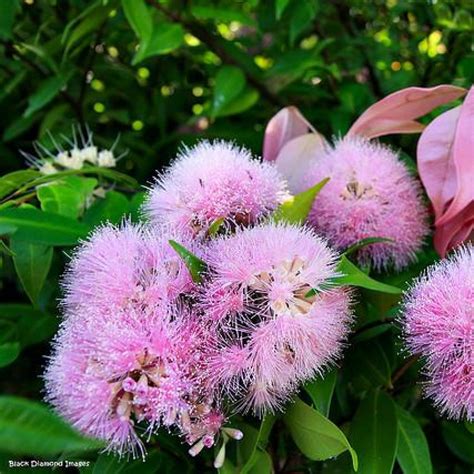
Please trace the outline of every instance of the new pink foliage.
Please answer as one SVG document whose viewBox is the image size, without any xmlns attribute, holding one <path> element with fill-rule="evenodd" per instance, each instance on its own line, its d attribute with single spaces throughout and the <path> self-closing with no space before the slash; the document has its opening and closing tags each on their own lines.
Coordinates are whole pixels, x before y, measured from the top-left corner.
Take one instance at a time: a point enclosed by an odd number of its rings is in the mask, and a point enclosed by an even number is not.
<svg viewBox="0 0 474 474">
<path fill-rule="evenodd" d="M 260 162 L 252 158 L 250 152 L 223 141 L 218 141 L 211 143 L 205 141 L 192 148 L 185 148 L 168 170 L 157 178 L 155 185 L 151 188 L 145 210 L 155 224 L 168 223 L 180 229 L 190 229 L 195 233 L 205 232 L 214 221 L 224 218 L 227 223 L 240 224 L 249 224 L 255 222 L 258 218 L 267 214 L 278 206 L 286 196 L 286 184 L 283 178 L 272 164 Z"/>
<path fill-rule="evenodd" d="M 434 241 L 435 247 L 440 255 L 444 257 L 448 250 L 468 239 L 474 228 L 474 112 L 474 87 L 471 88 L 463 104 L 442 114 L 430 123 L 421 136 L 418 145 L 418 165 L 420 176 L 432 203 L 435 214 L 435 232 Z"/>
<path fill-rule="evenodd" d="M 210 395 L 210 384 L 204 375 L 206 361 L 214 343 L 214 337 L 178 297 L 181 293 L 192 289 L 192 283 L 187 269 L 169 244 L 162 229 L 147 230 L 126 223 L 122 229 L 107 225 L 97 231 L 89 241 L 83 244 L 73 259 L 66 280 L 67 295 L 64 303 L 65 315 L 45 377 L 49 400 L 66 419 L 82 432 L 107 441 L 109 450 L 136 455 L 145 451 L 136 429 L 140 423 L 142 432 L 152 435 L 161 425 L 176 430 L 191 444 L 205 437 L 205 446 L 211 446 L 220 428 L 216 420 L 225 421 L 216 401 Z"/>
<path fill-rule="evenodd" d="M 240 411 L 253 411 L 258 414 L 279 409 L 286 400 L 290 398 L 301 382 L 323 372 L 324 368 L 338 357 L 351 320 L 349 292 L 341 288 L 325 289 L 328 279 L 336 275 L 335 265 L 337 256 L 322 239 L 308 229 L 288 225 L 268 224 L 241 231 L 232 236 L 222 237 L 211 242 L 204 256 L 210 267 L 209 280 L 201 296 L 201 305 L 208 319 L 220 335 L 220 350 L 210 361 L 209 373 L 218 388 L 238 405 Z M 313 287 L 316 291 L 316 295 L 307 295 Z"/>
<path fill-rule="evenodd" d="M 474 420 L 474 246 L 460 247 L 460 249 L 449 258 L 430 268 L 423 276 L 418 279 L 405 299 L 404 315 L 401 320 L 404 330 L 407 345 L 412 354 L 420 353 L 425 363 L 426 382 L 425 393 L 432 398 L 442 413 L 457 419 Z"/>
<path fill-rule="evenodd" d="M 393 265 L 397 270 L 411 262 L 420 248 L 428 231 L 426 220 L 427 214 L 421 198 L 421 187 L 390 148 L 362 138 L 345 138 L 338 142 L 314 163 L 307 173 L 306 188 L 329 176 L 330 180 L 318 195 L 308 219 L 313 227 L 339 249 L 344 249 L 364 238 L 373 237 L 391 238 L 393 242 L 368 245 L 358 252 L 358 260 L 362 265 L 371 264 L 378 270 Z"/>
</svg>

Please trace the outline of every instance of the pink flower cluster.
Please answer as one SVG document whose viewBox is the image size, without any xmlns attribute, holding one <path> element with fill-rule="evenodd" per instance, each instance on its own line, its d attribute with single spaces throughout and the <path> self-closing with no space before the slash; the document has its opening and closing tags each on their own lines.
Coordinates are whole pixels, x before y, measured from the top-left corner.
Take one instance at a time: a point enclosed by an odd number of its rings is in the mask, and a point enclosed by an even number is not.
<svg viewBox="0 0 474 474">
<path fill-rule="evenodd" d="M 472 244 L 461 248 L 449 258 L 428 269 L 425 275 L 419 278 L 405 299 L 405 314 L 401 320 L 404 330 L 407 345 L 412 354 L 420 354 L 425 363 L 426 382 L 425 389 L 426 395 L 432 399 L 441 412 L 453 418 L 474 421 L 474 248 Z"/>
</svg>

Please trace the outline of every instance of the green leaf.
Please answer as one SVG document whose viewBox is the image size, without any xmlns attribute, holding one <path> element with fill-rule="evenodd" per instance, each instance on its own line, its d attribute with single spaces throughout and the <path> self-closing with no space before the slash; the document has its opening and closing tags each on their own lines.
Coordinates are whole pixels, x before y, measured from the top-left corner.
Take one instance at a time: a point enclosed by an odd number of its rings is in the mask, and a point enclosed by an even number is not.
<svg viewBox="0 0 474 474">
<path fill-rule="evenodd" d="M 148 8 L 144 0 L 122 0 L 122 5 L 126 18 L 136 35 L 141 41 L 146 42 L 151 38 L 153 27 L 152 19 Z"/>
<path fill-rule="evenodd" d="M 427 441 L 422 429 L 417 421 L 409 412 L 397 405 L 396 407 L 399 435 L 399 439 L 397 453 L 397 460 L 401 467 L 404 474 L 432 474 L 432 465 Z"/>
<path fill-rule="evenodd" d="M 135 459 L 127 459 L 121 458 L 116 455 L 109 453 L 101 453 L 92 467 L 91 474 L 153 474 L 161 472 L 161 465 L 163 461 L 165 461 L 162 451 L 154 450 L 148 452 L 145 461 L 141 458 Z"/>
<path fill-rule="evenodd" d="M 245 75 L 238 67 L 232 66 L 223 66 L 217 74 L 215 83 L 212 109 L 214 117 L 226 112 L 225 111 L 226 107 L 243 91 L 246 83 Z"/>
<path fill-rule="evenodd" d="M 20 10 L 19 0 L 2 0 L 0 19 L 0 38 L 5 39 L 9 39 L 12 37 L 12 33 L 14 24 L 15 16 Z"/>
<path fill-rule="evenodd" d="M 313 205 L 315 199 L 321 190 L 329 180 L 329 178 L 325 178 L 320 182 L 303 192 L 296 195 L 289 200 L 280 205 L 275 211 L 272 216 L 272 220 L 275 222 L 286 222 L 292 224 L 300 224 L 305 221 Z"/>
<path fill-rule="evenodd" d="M 240 95 L 229 102 L 227 106 L 217 115 L 221 117 L 233 115 L 241 113 L 250 108 L 257 102 L 260 96 L 258 92 L 254 89 L 250 87 L 246 87 Z"/>
<path fill-rule="evenodd" d="M 0 396 L 0 443 L 2 450 L 18 455 L 43 456 L 47 457 L 66 452 L 77 452 L 102 448 L 104 443 L 91 439 L 85 438 L 54 414 L 43 404 L 12 396 Z"/>
<path fill-rule="evenodd" d="M 219 218 L 214 220 L 209 227 L 207 231 L 207 236 L 212 237 L 216 236 L 219 231 L 224 223 L 225 219 L 225 217 L 221 217 Z"/>
<path fill-rule="evenodd" d="M 201 274 L 205 271 L 206 267 L 205 262 L 181 245 L 174 240 L 170 240 L 169 243 L 173 249 L 177 252 L 187 267 L 190 272 L 193 281 L 197 283 L 201 282 L 202 278 Z"/>
<path fill-rule="evenodd" d="M 360 462 L 358 474 L 391 474 L 394 464 L 398 441 L 398 429 L 395 404 L 389 396 L 380 390 L 370 391 L 360 405 L 351 424 L 350 438 L 352 445 L 358 454 Z"/>
<path fill-rule="evenodd" d="M 367 329 L 363 328 L 356 334 L 352 337 L 351 342 L 355 344 L 369 340 L 378 336 L 390 330 L 392 330 L 393 326 L 390 322 L 379 324 L 375 325 L 377 326 L 367 328 Z"/>
<path fill-rule="evenodd" d="M 89 198 L 91 197 L 93 191 L 97 184 L 97 180 L 93 178 L 83 178 L 75 176 L 69 176 L 62 179 L 37 188 L 37 196 L 40 202 L 43 211 L 50 212 L 73 218 L 77 218 L 83 211 Z"/>
<path fill-rule="evenodd" d="M 99 3 L 94 8 L 89 11 L 71 32 L 67 40 L 63 55 L 67 57 L 70 50 L 74 46 L 81 40 L 88 35 L 96 32 L 107 19 L 113 7 L 112 2 L 109 2 L 112 4 L 104 6 Z"/>
<path fill-rule="evenodd" d="M 345 286 L 343 285 L 360 287 L 385 293 L 395 294 L 399 294 L 403 291 L 396 287 L 379 282 L 373 279 L 363 272 L 344 255 L 342 255 L 337 268 L 338 272 L 342 274 L 342 276 L 333 278 L 327 282 L 328 287 L 337 286 Z M 316 293 L 311 290 L 308 294 L 308 297 Z"/>
<path fill-rule="evenodd" d="M 147 58 L 159 55 L 167 54 L 173 51 L 182 45 L 184 40 L 184 31 L 181 25 L 174 23 L 161 23 L 156 25 L 149 40 L 141 42 L 139 49 L 132 61 L 132 65 L 135 65 Z"/>
<path fill-rule="evenodd" d="M 474 422 L 470 422 L 466 421 L 465 420 L 464 425 L 469 432 L 473 434 L 474 434 Z"/>
<path fill-rule="evenodd" d="M 275 12 L 276 18 L 277 20 L 281 19 L 281 17 L 284 11 L 288 5 L 290 1 L 291 0 L 275 0 Z"/>
<path fill-rule="evenodd" d="M 375 244 L 378 243 L 382 243 L 393 242 L 393 239 L 388 238 L 376 237 L 370 237 L 368 238 L 362 239 L 354 244 L 347 248 L 344 252 L 345 255 L 349 255 L 369 245 Z"/>
<path fill-rule="evenodd" d="M 468 431 L 463 424 L 444 420 L 446 421 L 442 421 L 442 435 L 446 444 L 453 453 L 460 459 L 467 463 L 474 465 L 474 434 Z"/>
<path fill-rule="evenodd" d="M 265 464 L 261 454 L 267 445 L 270 434 L 276 419 L 274 415 L 268 414 L 262 419 L 258 430 L 246 424 L 241 426 L 244 436 L 243 440 L 239 442 L 238 448 L 241 459 L 240 460 L 242 467 L 239 474 L 244 474 L 253 472 L 256 470 L 258 462 Z"/>
<path fill-rule="evenodd" d="M 39 172 L 35 170 L 27 169 L 13 172 L 5 175 L 0 178 L 0 198 L 4 197 L 15 191 L 20 186 L 40 176 Z"/>
<path fill-rule="evenodd" d="M 27 131 L 31 128 L 36 121 L 40 118 L 40 114 L 35 114 L 28 117 L 20 116 L 11 122 L 8 127 L 4 130 L 3 135 L 3 141 L 8 142 L 13 140 Z"/>
<path fill-rule="evenodd" d="M 352 347 L 348 353 L 344 363 L 344 370 L 348 375 L 356 389 L 361 391 L 382 386 L 391 387 L 391 369 L 389 361 L 384 351 L 378 341 L 368 341 Z"/>
<path fill-rule="evenodd" d="M 25 118 L 31 117 L 36 112 L 53 100 L 55 97 L 66 84 L 71 76 L 70 72 L 69 74 L 61 74 L 57 76 L 51 77 L 43 81 L 32 95 L 28 98 L 28 106 L 26 110 L 23 114 Z"/>
<path fill-rule="evenodd" d="M 16 254 L 13 258 L 15 269 L 25 291 L 33 304 L 37 304 L 39 295 L 43 286 L 51 266 L 53 251 L 52 247 L 21 240 L 17 239 L 14 234 L 10 240 L 10 244 L 12 251 Z"/>
<path fill-rule="evenodd" d="M 300 0 L 294 4 L 294 8 L 292 10 L 292 16 L 291 16 L 289 33 L 290 37 L 290 44 L 293 45 L 298 37 L 306 28 L 310 26 L 313 20 L 316 16 L 318 8 L 318 3 L 314 0 Z"/>
<path fill-rule="evenodd" d="M 295 443 L 304 455 L 310 459 L 316 461 L 328 459 L 337 456 L 347 450 L 351 453 L 354 470 L 358 470 L 358 456 L 350 444 L 343 432 L 332 422 L 317 411 L 307 405 L 298 398 L 295 403 L 289 407 L 283 419 L 288 428 Z"/>
<path fill-rule="evenodd" d="M 311 398 L 315 409 L 323 415 L 327 417 L 329 414 L 331 402 L 337 379 L 337 370 L 333 369 L 322 377 L 319 377 L 305 384 L 304 388 L 305 390 Z"/>
<path fill-rule="evenodd" d="M 20 344 L 17 342 L 9 342 L 0 344 L 0 368 L 8 365 L 15 361 L 20 353 Z"/>
<path fill-rule="evenodd" d="M 16 324 L 18 331 L 19 341 L 22 347 L 26 347 L 41 342 L 50 337 L 56 332 L 58 324 L 58 319 L 50 314 L 41 311 L 29 305 L 19 304 L 0 304 L 0 317 L 12 322 Z"/>
<path fill-rule="evenodd" d="M 0 235 L 4 233 L 12 234 L 12 226 L 16 227 L 14 234 L 17 239 L 22 240 L 26 240 L 36 243 L 54 246 L 64 246 L 75 245 L 79 239 L 86 237 L 89 231 L 87 226 L 72 219 L 55 214 L 49 213 L 33 208 L 9 208 L 0 210 Z"/>
<path fill-rule="evenodd" d="M 131 199 L 129 207 L 130 207 L 130 211 L 129 209 L 131 220 L 134 222 L 139 222 L 141 219 L 141 210 L 144 203 L 146 199 L 146 192 L 139 192 L 135 193 Z"/>
<path fill-rule="evenodd" d="M 94 202 L 84 215 L 84 222 L 88 224 L 92 227 L 98 225 L 99 223 L 107 221 L 113 224 L 118 224 L 122 219 L 125 214 L 127 214 L 130 209 L 130 204 L 127 198 L 121 193 L 114 191 L 108 191 L 104 199 L 99 198 Z"/>
</svg>

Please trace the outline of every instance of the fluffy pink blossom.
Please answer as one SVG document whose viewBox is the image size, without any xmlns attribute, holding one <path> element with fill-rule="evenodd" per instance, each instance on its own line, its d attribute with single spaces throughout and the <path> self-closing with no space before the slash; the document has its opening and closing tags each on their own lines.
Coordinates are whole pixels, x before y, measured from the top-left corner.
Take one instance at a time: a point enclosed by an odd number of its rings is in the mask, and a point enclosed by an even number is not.
<svg viewBox="0 0 474 474">
<path fill-rule="evenodd" d="M 164 228 L 147 229 L 143 227 L 125 223 L 121 228 L 109 225 L 98 228 L 89 240 L 81 245 L 74 255 L 63 282 L 65 293 L 64 304 L 68 309 L 86 306 L 99 310 L 112 311 L 132 301 L 154 304 L 173 302 L 181 294 L 191 289 L 193 285 L 189 272 L 181 259 L 169 245 L 169 240 L 174 238 L 191 250 L 196 251 L 195 246 L 182 232 L 179 236 L 171 234 Z"/>
<path fill-rule="evenodd" d="M 267 214 L 278 206 L 287 196 L 285 182 L 273 164 L 260 162 L 252 158 L 251 152 L 223 141 L 208 142 L 204 141 L 194 147 L 184 149 L 169 169 L 158 177 L 155 184 L 151 189 L 145 209 L 152 222 L 159 224 L 168 223 L 180 229 L 190 229 L 195 233 L 205 232 L 214 221 L 224 218 L 227 223 L 246 224 L 255 222 L 258 218 Z"/>
<path fill-rule="evenodd" d="M 144 447 L 138 433 L 153 434 L 161 425 L 178 432 L 190 444 L 199 443 L 192 453 L 213 445 L 225 418 L 211 392 L 211 385 L 204 375 L 208 353 L 214 346 L 214 337 L 187 307 L 180 296 L 194 289 L 188 270 L 168 242 L 169 236 L 163 228 L 150 229 L 127 224 L 119 228 L 108 225 L 98 230 L 89 241 L 83 243 L 73 258 L 65 280 L 66 296 L 64 302 L 65 316 L 45 375 L 48 398 L 61 414 L 82 432 L 106 441 L 110 450 L 120 453 L 144 454 Z M 180 241 L 195 251 L 193 246 L 181 234 Z"/>
<path fill-rule="evenodd" d="M 367 246 L 358 252 L 358 260 L 362 265 L 371 264 L 379 270 L 392 264 L 398 270 L 414 260 L 416 251 L 421 248 L 424 237 L 428 234 L 427 214 L 421 195 L 421 187 L 391 149 L 378 143 L 361 138 L 346 138 L 336 143 L 334 147 L 314 161 L 307 174 L 306 186 L 308 187 L 329 176 L 330 180 L 318 195 L 308 219 L 317 231 L 329 239 L 330 243 L 340 249 L 344 249 L 362 239 L 370 237 L 382 237 L 392 239 L 390 243 L 378 243 Z"/>
<path fill-rule="evenodd" d="M 426 395 L 431 398 L 442 413 L 457 419 L 474 420 L 474 247 L 462 247 L 449 258 L 430 268 L 424 275 L 419 278 L 405 299 L 404 315 L 401 320 L 404 330 L 407 346 L 412 354 L 420 354 L 425 363 L 426 382 L 425 389 Z"/>
<path fill-rule="evenodd" d="M 120 453 L 144 454 L 144 447 L 139 433 L 149 436 L 161 426 L 176 430 L 191 444 L 204 438 L 207 446 L 213 445 L 224 418 L 210 397 L 204 375 L 206 352 L 212 345 L 212 339 L 187 309 L 148 305 L 137 305 L 132 302 L 111 314 L 82 309 L 72 318 L 66 318 L 54 343 L 54 350 L 45 375 L 48 398 L 62 416 L 83 433 L 106 441 L 108 450 Z"/>
<path fill-rule="evenodd" d="M 258 414 L 279 409 L 286 400 L 290 398 L 301 382 L 321 373 L 327 365 L 333 363 L 340 353 L 343 339 L 347 334 L 351 318 L 349 293 L 341 288 L 327 289 L 327 280 L 336 275 L 335 265 L 337 256 L 312 230 L 288 225 L 268 224 L 241 231 L 231 236 L 221 237 L 210 243 L 204 257 L 210 267 L 209 281 L 201 296 L 201 304 L 207 317 L 216 328 L 220 339 L 220 350 L 210 361 L 209 372 L 215 383 L 242 411 L 252 411 Z M 308 292 L 314 288 L 317 294 L 309 297 Z"/>
</svg>

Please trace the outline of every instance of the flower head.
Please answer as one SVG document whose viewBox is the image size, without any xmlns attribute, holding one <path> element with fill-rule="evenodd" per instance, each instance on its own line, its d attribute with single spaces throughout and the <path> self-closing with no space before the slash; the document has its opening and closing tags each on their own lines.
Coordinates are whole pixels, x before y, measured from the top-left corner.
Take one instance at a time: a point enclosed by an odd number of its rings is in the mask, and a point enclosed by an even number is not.
<svg viewBox="0 0 474 474">
<path fill-rule="evenodd" d="M 232 236 L 218 238 L 210 244 L 205 256 L 210 268 L 209 281 L 201 297 L 201 304 L 210 323 L 217 328 L 220 350 L 211 360 L 209 372 L 216 385 L 244 411 L 252 410 L 257 413 L 276 410 L 293 394 L 300 382 L 322 372 L 324 367 L 338 356 L 351 319 L 349 294 L 343 289 L 323 290 L 326 281 L 337 274 L 335 268 L 336 254 L 329 249 L 325 242 L 310 230 L 288 225 L 268 224 L 241 231 Z M 316 290 L 314 294 L 309 293 L 312 289 Z"/>
<path fill-rule="evenodd" d="M 122 227 L 107 225 L 98 229 L 88 241 L 84 242 L 74 254 L 63 282 L 65 292 L 64 305 L 69 309 L 80 307 L 88 307 L 113 312 L 131 302 L 151 304 L 163 304 L 176 301 L 178 296 L 191 289 L 193 285 L 191 277 L 184 263 L 169 244 L 169 239 L 175 238 L 192 250 L 196 250 L 194 245 L 182 234 L 178 237 L 169 234 L 164 228 L 146 229 L 140 226 L 125 223 Z"/>
<path fill-rule="evenodd" d="M 314 162 L 307 175 L 307 188 L 327 177 L 331 179 L 318 196 L 308 219 L 316 231 L 327 237 L 332 244 L 338 248 L 343 249 L 364 238 L 375 237 L 390 238 L 393 242 L 371 244 L 358 252 L 358 260 L 362 265 L 371 264 L 379 270 L 392 264 L 398 270 L 414 260 L 416 251 L 419 250 L 428 231 L 426 220 L 427 214 L 421 198 L 421 187 L 391 149 L 377 143 L 356 137 L 340 140 L 334 147 Z"/>
<path fill-rule="evenodd" d="M 168 170 L 157 178 L 155 185 L 151 188 L 145 210 L 155 224 L 168 223 L 177 228 L 191 229 L 195 234 L 207 231 L 210 225 L 218 219 L 224 219 L 227 224 L 249 224 L 276 208 L 286 198 L 286 184 L 272 164 L 255 161 L 247 150 L 222 141 L 210 143 L 204 141 L 192 148 L 185 148 Z"/>
<path fill-rule="evenodd" d="M 404 329 L 406 344 L 412 354 L 420 354 L 425 363 L 426 382 L 425 391 L 428 397 L 432 398 L 441 412 L 453 418 L 474 421 L 474 246 L 460 248 L 452 257 L 429 268 L 427 272 L 417 280 L 405 299 L 403 316 L 401 320 Z"/>
<path fill-rule="evenodd" d="M 213 423 L 209 423 L 210 413 L 220 414 L 219 407 L 208 393 L 204 367 L 207 351 L 212 345 L 212 339 L 186 307 L 153 305 L 138 305 L 130 302 L 111 316 L 105 312 L 81 309 L 73 316 L 64 319 L 61 330 L 54 343 L 54 351 L 45 375 L 48 399 L 62 415 L 83 433 L 107 441 L 109 450 L 122 454 L 144 455 L 144 448 L 139 434 L 151 435 L 161 426 L 176 430 L 190 442 L 206 437 L 208 447 L 212 446 L 224 420 L 223 414 Z"/>
</svg>

